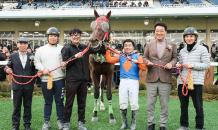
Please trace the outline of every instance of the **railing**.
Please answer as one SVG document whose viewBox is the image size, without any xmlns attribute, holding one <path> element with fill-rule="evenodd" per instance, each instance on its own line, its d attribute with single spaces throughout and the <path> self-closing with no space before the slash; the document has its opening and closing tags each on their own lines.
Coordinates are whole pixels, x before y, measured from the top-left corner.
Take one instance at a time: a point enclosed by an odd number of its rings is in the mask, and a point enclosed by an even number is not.
<svg viewBox="0 0 218 130">
<path fill-rule="evenodd" d="M 113 6 L 105 7 L 107 6 L 103 7 L 99 7 L 93 6 L 94 7 L 88 6 L 60 6 L 56 8 L 52 8 L 42 7 L 41 6 L 36 8 L 37 7 L 24 7 L 21 9 L 4 9 L 4 8 L 0 10 L 1 11 L 23 11 L 28 10 L 26 11 L 35 10 L 33 11 L 42 10 L 82 10 L 99 9 L 146 9 L 163 8 L 201 8 L 214 7 L 218 7 L 218 5 L 202 4 L 188 4 L 190 5 L 186 4 L 167 4 L 160 7 L 137 7 L 123 6 L 119 6 L 117 7 Z"/>
<path fill-rule="evenodd" d="M 198 8 L 213 7 L 218 7 L 218 5 L 207 4 L 199 3 L 194 3 L 196 4 L 193 3 L 191 4 L 165 4 L 161 7 L 166 8 Z"/>
</svg>

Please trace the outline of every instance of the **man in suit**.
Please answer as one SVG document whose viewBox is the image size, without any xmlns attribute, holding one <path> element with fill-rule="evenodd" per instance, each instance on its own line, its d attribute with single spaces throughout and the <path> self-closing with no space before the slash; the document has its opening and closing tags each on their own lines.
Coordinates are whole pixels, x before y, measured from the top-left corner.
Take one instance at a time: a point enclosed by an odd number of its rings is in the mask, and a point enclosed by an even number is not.
<svg viewBox="0 0 218 130">
<path fill-rule="evenodd" d="M 11 130 L 19 130 L 20 121 L 21 113 L 22 97 L 23 99 L 24 112 L 23 117 L 25 130 L 32 130 L 30 129 L 31 121 L 31 110 L 32 96 L 34 87 L 34 83 L 35 81 L 30 82 L 30 83 L 25 85 L 21 85 L 16 83 L 12 80 L 12 88 L 11 88 L 13 91 L 13 102 L 14 108 L 12 116 L 13 129 Z M 10 57 L 9 61 L 7 65 L 6 72 L 7 74 L 11 74 L 13 73 L 17 75 L 30 76 L 34 76 L 37 72 L 37 71 L 34 66 L 35 65 L 31 62 L 30 58 L 33 54 L 30 53 L 26 51 L 28 46 L 28 41 L 26 38 L 22 37 L 19 37 L 17 43 L 19 49 L 20 50 L 16 53 L 11 54 Z M 29 81 L 31 79 L 27 78 L 19 77 L 14 77 L 16 81 L 17 81 L 21 83 L 25 83 Z M 40 77 L 41 74 L 42 73 L 38 73 Z"/>
<path fill-rule="evenodd" d="M 160 130 L 168 130 L 166 129 L 166 125 L 168 118 L 168 107 L 170 96 L 171 87 L 172 81 L 172 74 L 170 69 L 177 63 L 177 49 L 176 44 L 173 43 L 165 39 L 165 35 L 167 34 L 167 26 L 163 23 L 156 23 L 154 28 L 155 30 L 155 34 L 156 40 L 153 42 L 147 44 L 145 48 L 143 59 L 146 64 L 147 62 L 147 69 L 148 69 L 146 78 L 147 86 L 147 106 L 148 122 L 148 126 L 147 130 L 153 130 L 155 129 L 155 125 L 156 123 L 154 119 L 155 117 L 155 107 L 157 96 L 157 94 L 159 91 L 160 105 L 161 103 L 160 120 L 159 122 Z M 156 66 L 153 66 L 153 63 L 165 66 L 164 68 Z"/>
</svg>

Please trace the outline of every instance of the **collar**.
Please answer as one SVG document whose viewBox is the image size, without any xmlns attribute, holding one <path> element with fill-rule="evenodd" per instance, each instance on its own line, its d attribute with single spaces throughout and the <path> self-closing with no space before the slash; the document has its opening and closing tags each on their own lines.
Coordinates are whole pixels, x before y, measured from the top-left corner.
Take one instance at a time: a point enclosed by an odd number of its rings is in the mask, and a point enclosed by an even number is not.
<svg viewBox="0 0 218 130">
<path fill-rule="evenodd" d="M 165 43 L 166 41 L 166 39 L 165 39 L 161 41 L 156 40 L 158 44 L 159 43 Z"/>
<path fill-rule="evenodd" d="M 190 52 L 194 50 L 198 47 L 198 43 L 196 43 Z M 187 48 L 187 44 L 184 48 L 185 51 L 188 52 Z"/>
<path fill-rule="evenodd" d="M 23 56 L 26 55 L 27 55 L 27 50 L 25 54 L 22 54 L 18 49 L 18 54 Z"/>
<path fill-rule="evenodd" d="M 72 44 L 72 40 L 70 44 L 70 45 L 78 48 L 81 46 L 80 42 L 78 46 L 73 43 Z"/>
<path fill-rule="evenodd" d="M 134 54 L 135 54 L 134 50 L 132 53 L 128 55 L 125 53 L 123 54 L 126 56 L 130 56 Z"/>
</svg>

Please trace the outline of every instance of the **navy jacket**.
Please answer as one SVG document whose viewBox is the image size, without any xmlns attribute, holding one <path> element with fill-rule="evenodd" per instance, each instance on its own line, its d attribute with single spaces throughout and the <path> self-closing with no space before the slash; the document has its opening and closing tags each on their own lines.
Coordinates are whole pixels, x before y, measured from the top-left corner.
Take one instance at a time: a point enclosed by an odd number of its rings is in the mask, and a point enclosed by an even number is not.
<svg viewBox="0 0 218 130">
<path fill-rule="evenodd" d="M 24 69 L 23 67 L 19 57 L 19 53 L 17 52 L 12 54 L 11 53 L 9 61 L 7 65 L 8 67 L 12 69 L 13 73 L 17 75 L 30 76 L 34 76 L 37 72 L 33 63 L 30 64 L 30 60 L 29 57 L 34 54 L 32 54 L 28 52 L 27 53 L 27 61 Z M 20 85 L 14 82 L 12 78 L 12 88 L 10 89 L 14 90 L 29 89 L 34 89 L 34 87 L 35 79 L 30 82 L 29 84 L 25 85 Z M 21 82 L 19 83 L 24 83 L 28 82 L 31 78 L 15 77 L 14 77 L 16 81 Z M 6 72 L 6 69 L 5 70 Z"/>
</svg>

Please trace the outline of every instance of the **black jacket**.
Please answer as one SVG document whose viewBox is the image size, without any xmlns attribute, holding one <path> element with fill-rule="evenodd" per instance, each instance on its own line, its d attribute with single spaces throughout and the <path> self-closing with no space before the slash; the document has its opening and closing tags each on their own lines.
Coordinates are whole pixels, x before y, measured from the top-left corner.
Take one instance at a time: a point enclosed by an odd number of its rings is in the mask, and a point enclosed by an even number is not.
<svg viewBox="0 0 218 130">
<path fill-rule="evenodd" d="M 22 64 L 19 57 L 19 53 L 17 52 L 12 54 L 11 53 L 7 66 L 12 69 L 13 73 L 17 75 L 29 76 L 33 76 L 37 73 L 37 69 L 36 71 L 34 64 L 30 64 L 30 60 L 29 57 L 34 54 L 32 54 L 28 52 L 27 53 L 27 60 L 25 68 L 23 70 Z M 33 81 L 26 85 L 20 85 L 14 82 L 14 80 L 12 80 L 12 90 L 30 89 L 34 89 L 35 78 Z M 16 81 L 21 82 L 19 83 L 24 83 L 28 82 L 31 78 L 15 77 L 14 77 Z M 6 69 L 5 70 L 6 72 Z"/>
<path fill-rule="evenodd" d="M 90 74 L 89 73 L 89 55 L 95 53 L 95 51 L 90 48 L 89 49 L 85 54 L 84 54 L 82 58 L 79 58 L 68 63 L 66 70 L 66 81 L 89 81 Z M 72 56 L 73 56 L 78 53 L 81 52 L 87 48 L 88 47 L 84 44 L 79 44 L 78 48 L 75 44 L 71 43 L 62 48 L 62 55 L 63 61 L 68 61 L 70 57 L 72 60 Z"/>
<path fill-rule="evenodd" d="M 4 80 L 6 78 L 6 74 L 4 72 L 4 66 L 2 64 L 0 67 L 0 80 Z M 0 61 L 6 61 L 4 60 L 8 58 L 6 56 L 5 53 L 0 53 Z"/>
</svg>

